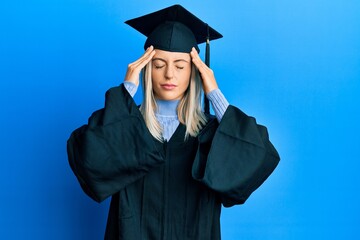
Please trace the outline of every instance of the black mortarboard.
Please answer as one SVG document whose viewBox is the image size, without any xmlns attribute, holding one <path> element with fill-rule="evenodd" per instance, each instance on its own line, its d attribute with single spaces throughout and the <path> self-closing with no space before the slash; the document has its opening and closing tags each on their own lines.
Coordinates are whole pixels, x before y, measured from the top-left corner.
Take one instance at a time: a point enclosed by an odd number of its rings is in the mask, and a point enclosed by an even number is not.
<svg viewBox="0 0 360 240">
<path fill-rule="evenodd" d="M 145 49 L 151 45 L 158 49 L 175 52 L 183 52 L 190 53 L 193 46 L 199 51 L 198 45 L 207 41 L 207 39 L 212 40 L 217 39 L 222 37 L 222 35 L 202 21 L 180 5 L 174 5 L 158 11 L 136 18 L 124 22 L 129 25 L 141 33 L 148 37 L 144 46 Z"/>
<path fill-rule="evenodd" d="M 205 63 L 209 66 L 210 62 L 209 53 L 209 41 L 217 39 L 222 37 L 222 35 L 180 5 L 174 5 L 158 11 L 136 18 L 124 22 L 129 25 L 147 37 L 144 47 L 144 49 L 152 45 L 156 49 L 158 49 L 173 52 L 181 52 L 190 53 L 193 46 L 199 53 L 200 51 L 197 45 L 206 42 L 206 55 Z M 209 112 L 209 104 L 206 98 L 205 103 L 205 112 Z"/>
</svg>

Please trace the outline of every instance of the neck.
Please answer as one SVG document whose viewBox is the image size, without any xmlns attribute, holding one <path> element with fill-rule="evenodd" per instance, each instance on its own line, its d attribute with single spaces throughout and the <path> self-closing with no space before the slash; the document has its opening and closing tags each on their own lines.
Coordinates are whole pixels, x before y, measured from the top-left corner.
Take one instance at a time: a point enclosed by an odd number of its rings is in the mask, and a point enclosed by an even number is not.
<svg viewBox="0 0 360 240">
<path fill-rule="evenodd" d="M 156 99 L 157 109 L 156 113 L 163 116 L 177 116 L 177 107 L 180 100 L 164 100 Z"/>
</svg>

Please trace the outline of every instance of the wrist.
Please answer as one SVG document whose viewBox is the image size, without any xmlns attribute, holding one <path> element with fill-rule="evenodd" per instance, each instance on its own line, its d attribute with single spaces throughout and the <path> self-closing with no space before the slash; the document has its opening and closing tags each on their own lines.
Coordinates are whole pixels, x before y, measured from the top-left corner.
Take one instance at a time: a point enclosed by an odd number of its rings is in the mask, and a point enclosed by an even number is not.
<svg viewBox="0 0 360 240">
<path fill-rule="evenodd" d="M 125 78 L 124 83 L 128 83 L 133 84 L 137 87 L 139 85 L 139 81 L 132 80 L 126 79 Z"/>
<path fill-rule="evenodd" d="M 217 89 L 218 89 L 218 87 L 216 83 L 206 86 L 204 86 L 204 92 L 205 94 L 209 94 L 211 92 Z"/>
<path fill-rule="evenodd" d="M 130 81 L 124 81 L 124 86 L 131 96 L 134 97 L 134 96 L 137 91 L 138 86 L 132 82 Z"/>
</svg>

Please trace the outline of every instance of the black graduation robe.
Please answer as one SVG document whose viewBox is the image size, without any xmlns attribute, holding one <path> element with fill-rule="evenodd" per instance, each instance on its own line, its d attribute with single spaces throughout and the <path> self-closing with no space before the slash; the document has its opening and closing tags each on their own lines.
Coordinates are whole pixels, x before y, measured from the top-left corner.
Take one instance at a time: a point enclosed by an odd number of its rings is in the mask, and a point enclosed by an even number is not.
<svg viewBox="0 0 360 240">
<path fill-rule="evenodd" d="M 220 239 L 220 221 L 221 203 L 226 207 L 244 203 L 251 193 L 260 186 L 273 171 L 279 162 L 279 155 L 269 140 L 267 129 L 263 126 L 257 124 L 254 118 L 248 116 L 234 106 L 229 105 L 219 125 L 215 117 L 209 117 L 208 122 L 197 137 L 190 137 L 184 142 L 185 126 L 180 124 L 169 141 L 162 143 L 158 141 L 151 135 L 137 106 L 123 85 L 107 90 L 104 108 L 93 113 L 87 124 L 74 131 L 69 138 L 67 146 L 69 163 L 85 193 L 98 202 L 112 196 L 105 235 L 105 239 L 138 240 L 215 240 Z"/>
</svg>

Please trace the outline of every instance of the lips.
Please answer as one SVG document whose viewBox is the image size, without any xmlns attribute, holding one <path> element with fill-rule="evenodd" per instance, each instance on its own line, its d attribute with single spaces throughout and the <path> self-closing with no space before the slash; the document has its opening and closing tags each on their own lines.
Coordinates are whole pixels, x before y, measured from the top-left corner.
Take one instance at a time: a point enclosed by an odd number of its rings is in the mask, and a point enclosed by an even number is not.
<svg viewBox="0 0 360 240">
<path fill-rule="evenodd" d="M 176 86 L 175 84 L 161 84 L 161 87 L 166 90 L 171 90 L 177 87 Z"/>
</svg>

